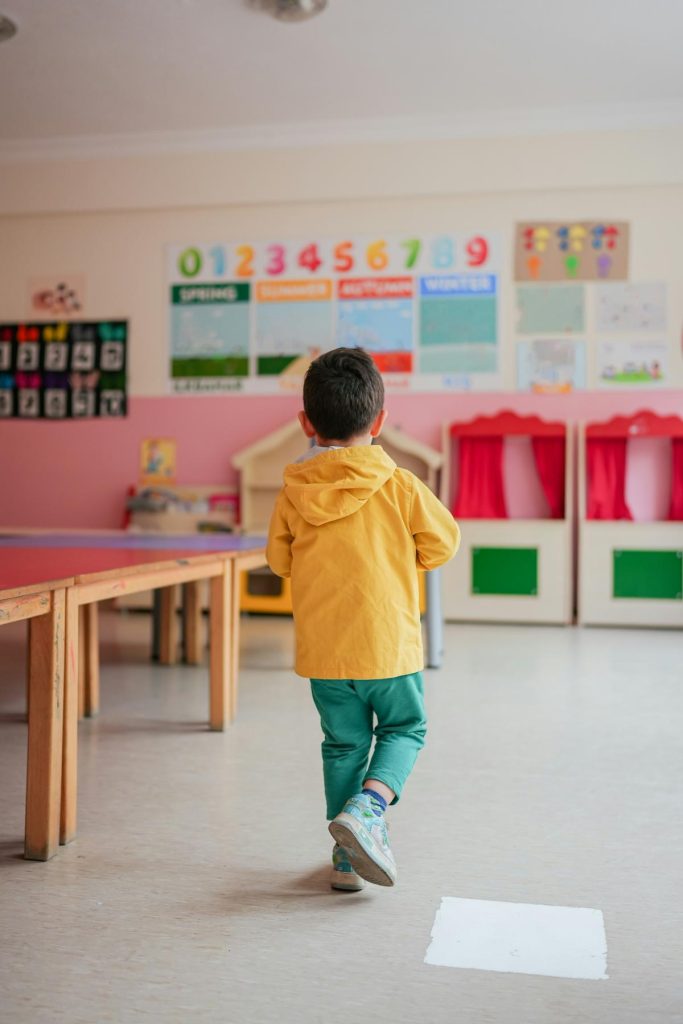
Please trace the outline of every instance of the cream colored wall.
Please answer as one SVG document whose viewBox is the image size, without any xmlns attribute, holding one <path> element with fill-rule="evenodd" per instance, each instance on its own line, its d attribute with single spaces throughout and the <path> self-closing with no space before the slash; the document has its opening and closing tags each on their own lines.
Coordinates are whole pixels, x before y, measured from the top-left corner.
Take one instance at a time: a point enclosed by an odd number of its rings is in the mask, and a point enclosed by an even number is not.
<svg viewBox="0 0 683 1024">
<path fill-rule="evenodd" d="M 683 183 L 683 126 L 679 127 L 646 130 L 517 137 L 352 145 L 232 152 L 126 155 L 103 143 L 103 156 L 44 160 L 40 162 L 0 162 L 0 214 L 172 208 L 269 203 L 300 203 L 408 196 L 443 196 L 488 192 L 561 190 Z"/>
<path fill-rule="evenodd" d="M 683 235 L 683 129 L 646 132 L 337 147 L 269 152 L 158 155 L 0 165 L 0 253 L 0 319 L 27 317 L 28 279 L 34 276 L 86 273 L 86 316 L 131 318 L 130 393 L 139 397 L 167 394 L 167 317 L 164 248 L 170 242 L 320 237 L 398 231 L 481 230 L 501 233 L 504 253 L 510 254 L 514 221 L 535 218 L 624 219 L 632 223 L 631 276 L 633 281 L 666 280 L 669 286 L 669 331 L 674 358 L 671 386 L 683 386 L 683 365 L 678 337 L 683 317 L 683 287 L 680 270 Z M 506 387 L 514 387 L 513 301 L 511 275 L 504 273 L 501 281 L 502 369 Z"/>
</svg>

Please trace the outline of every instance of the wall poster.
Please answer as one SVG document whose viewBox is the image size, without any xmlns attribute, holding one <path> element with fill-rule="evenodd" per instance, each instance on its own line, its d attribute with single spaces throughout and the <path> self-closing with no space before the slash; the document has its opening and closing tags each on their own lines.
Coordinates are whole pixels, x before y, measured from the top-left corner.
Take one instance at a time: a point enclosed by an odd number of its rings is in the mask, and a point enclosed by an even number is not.
<svg viewBox="0 0 683 1024">
<path fill-rule="evenodd" d="M 539 339 L 517 342 L 517 381 L 519 390 L 548 394 L 562 394 L 586 387 L 586 361 L 585 342 L 562 338 L 563 339 Z"/>
<path fill-rule="evenodd" d="M 45 322 L 0 324 L 0 418 L 40 419 L 45 418 L 54 420 L 99 417 L 124 417 L 127 412 L 127 347 L 128 323 L 124 320 L 111 321 Z"/>
<path fill-rule="evenodd" d="M 593 221 L 573 222 L 548 221 L 517 223 L 515 227 L 514 258 L 514 280 L 519 281 L 565 281 L 622 280 L 628 278 L 629 250 L 629 225 L 625 222 L 597 222 Z"/>
<path fill-rule="evenodd" d="M 616 341 L 602 341 L 598 344 L 597 357 L 597 374 L 600 387 L 624 387 L 665 386 L 669 376 L 669 346 L 665 340 L 638 341 L 634 340 L 620 340 Z"/>
<path fill-rule="evenodd" d="M 424 236 L 394 235 L 333 240 L 305 239 L 299 241 L 187 243 L 167 247 L 171 389 L 177 393 L 236 391 L 247 393 L 275 393 L 298 386 L 310 361 L 323 351 L 342 345 L 363 347 L 371 353 L 390 389 L 425 391 L 459 388 L 494 390 L 499 387 L 499 297 L 500 245 L 497 238 L 481 232 Z"/>
</svg>

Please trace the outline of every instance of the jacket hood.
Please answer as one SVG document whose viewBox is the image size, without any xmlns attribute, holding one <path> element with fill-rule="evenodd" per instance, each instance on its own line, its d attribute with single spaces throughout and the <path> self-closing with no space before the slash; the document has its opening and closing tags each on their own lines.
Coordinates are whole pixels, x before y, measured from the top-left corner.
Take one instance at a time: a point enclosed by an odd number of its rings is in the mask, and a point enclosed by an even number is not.
<svg viewBox="0 0 683 1024">
<path fill-rule="evenodd" d="M 284 490 L 286 495 L 301 516 L 311 525 L 318 526 L 353 515 L 390 479 L 396 469 L 396 464 L 379 445 L 368 445 L 329 450 L 301 463 L 294 463 L 287 466 L 284 472 Z"/>
</svg>

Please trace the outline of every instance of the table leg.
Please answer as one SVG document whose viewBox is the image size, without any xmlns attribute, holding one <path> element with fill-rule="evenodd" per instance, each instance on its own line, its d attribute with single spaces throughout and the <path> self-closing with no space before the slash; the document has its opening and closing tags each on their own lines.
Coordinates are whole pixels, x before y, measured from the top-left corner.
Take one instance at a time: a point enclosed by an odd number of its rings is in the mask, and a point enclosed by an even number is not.
<svg viewBox="0 0 683 1024">
<path fill-rule="evenodd" d="M 30 711 L 30 698 L 31 660 L 30 656 L 31 650 L 31 625 L 32 619 L 26 619 L 26 626 L 27 630 L 26 635 L 26 677 L 25 681 L 26 691 L 26 720 L 29 721 Z"/>
<path fill-rule="evenodd" d="M 210 579 L 210 729 L 221 732 L 232 719 L 232 662 L 231 658 L 233 585 L 231 561 L 226 559 L 223 563 L 223 573 Z"/>
<path fill-rule="evenodd" d="M 430 571 L 426 575 L 427 601 L 426 623 L 427 627 L 427 666 L 431 668 L 440 668 L 442 664 L 443 652 L 443 621 L 441 599 L 441 574 L 440 569 Z"/>
<path fill-rule="evenodd" d="M 84 613 L 82 624 L 85 635 L 84 643 L 81 648 L 84 653 L 84 676 L 85 680 L 84 705 L 84 712 L 86 717 L 92 717 L 98 714 L 100 705 L 99 660 L 99 633 L 98 604 L 95 602 L 81 607 Z"/>
<path fill-rule="evenodd" d="M 237 713 L 238 697 L 239 663 L 240 643 L 239 639 L 240 633 L 240 610 L 242 573 L 234 561 L 230 561 L 225 570 L 231 574 L 232 582 L 232 616 L 230 661 L 231 673 L 231 721 L 235 719 Z"/>
<path fill-rule="evenodd" d="M 77 822 L 77 759 L 78 737 L 78 692 L 80 641 L 79 636 L 79 607 L 75 592 L 71 589 L 66 592 L 66 643 L 65 666 L 63 747 L 62 770 L 62 793 L 60 843 L 65 844 L 75 839 Z"/>
<path fill-rule="evenodd" d="M 49 613 L 33 618 L 30 631 L 30 695 L 25 836 L 25 858 L 35 860 L 48 860 L 57 852 L 59 841 L 60 786 L 62 770 L 62 721 L 64 685 L 65 594 L 63 589 L 52 592 Z"/>
<path fill-rule="evenodd" d="M 202 638 L 202 612 L 200 596 L 200 581 L 192 581 L 183 585 L 183 637 L 184 659 L 187 664 L 197 665 L 201 664 L 203 651 Z"/>
<path fill-rule="evenodd" d="M 86 627 L 85 606 L 79 607 L 79 625 L 78 634 L 79 640 L 78 663 L 78 717 L 80 721 L 85 716 L 86 673 L 86 666 L 87 662 L 86 653 Z"/>
<path fill-rule="evenodd" d="M 153 661 L 159 661 L 160 655 L 160 636 L 161 630 L 160 626 L 161 620 L 161 590 L 157 589 L 152 592 L 152 644 L 151 657 Z"/>
<path fill-rule="evenodd" d="M 177 660 L 178 634 L 176 607 L 176 586 L 169 586 L 161 589 L 160 608 L 160 647 L 159 660 L 162 665 L 174 665 Z"/>
</svg>

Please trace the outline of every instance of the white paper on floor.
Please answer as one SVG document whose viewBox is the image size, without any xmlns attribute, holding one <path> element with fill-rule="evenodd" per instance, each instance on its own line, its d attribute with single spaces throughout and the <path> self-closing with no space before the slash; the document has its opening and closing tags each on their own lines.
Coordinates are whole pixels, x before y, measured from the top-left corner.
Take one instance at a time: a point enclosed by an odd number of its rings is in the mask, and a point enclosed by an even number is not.
<svg viewBox="0 0 683 1024">
<path fill-rule="evenodd" d="M 607 979 L 606 967 L 607 947 L 602 911 L 593 909 L 524 904 L 448 897 L 443 897 L 435 918 L 430 944 L 424 962 L 432 965 L 578 979 L 598 980 Z"/>
</svg>

